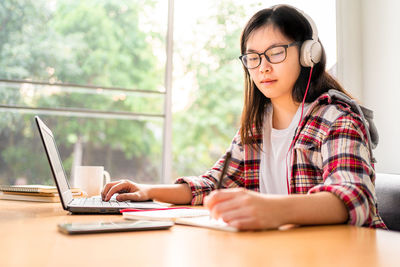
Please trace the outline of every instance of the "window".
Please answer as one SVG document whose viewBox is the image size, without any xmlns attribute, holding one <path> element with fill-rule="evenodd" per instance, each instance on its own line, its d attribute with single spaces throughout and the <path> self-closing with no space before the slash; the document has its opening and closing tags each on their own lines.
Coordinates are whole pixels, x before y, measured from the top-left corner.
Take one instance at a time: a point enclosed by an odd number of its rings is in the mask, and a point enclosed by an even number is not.
<svg viewBox="0 0 400 267">
<path fill-rule="evenodd" d="M 68 175 L 74 165 L 103 165 L 114 177 L 123 178 L 134 177 L 143 182 L 160 182 L 161 177 L 164 106 L 165 41 L 167 16 L 165 9 L 166 1 L 44 1 L 20 1 L 4 0 L 0 5 L 1 13 L 5 16 L 1 33 L 0 50 L 2 60 L 0 64 L 0 103 L 1 107 L 0 134 L 0 184 L 25 183 L 53 183 L 45 155 L 33 119 L 33 115 L 39 115 L 53 131 Z"/>
</svg>

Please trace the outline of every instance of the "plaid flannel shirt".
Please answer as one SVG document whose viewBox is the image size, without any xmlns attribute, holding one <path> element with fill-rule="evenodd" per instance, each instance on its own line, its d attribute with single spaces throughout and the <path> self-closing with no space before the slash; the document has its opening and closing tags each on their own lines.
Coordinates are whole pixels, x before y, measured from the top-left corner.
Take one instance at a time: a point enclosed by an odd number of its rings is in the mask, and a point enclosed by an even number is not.
<svg viewBox="0 0 400 267">
<path fill-rule="evenodd" d="M 348 223 L 352 225 L 364 226 L 376 228 L 387 228 L 378 214 L 374 183 L 375 179 L 375 172 L 370 156 L 366 131 L 368 131 L 357 113 L 353 112 L 348 104 L 334 99 L 327 94 L 323 94 L 311 104 L 307 113 L 295 133 L 291 165 L 289 170 L 290 175 L 290 194 L 309 194 L 326 191 L 330 192 L 342 200 L 347 208 L 349 216 Z M 259 183 L 261 151 L 250 145 L 242 145 L 239 132 L 237 133 L 228 150 L 232 152 L 232 159 L 227 170 L 227 175 L 223 181 L 223 188 L 243 187 L 247 189 L 259 192 Z M 186 183 L 190 186 L 193 196 L 192 205 L 202 204 L 204 197 L 216 188 L 225 159 L 225 153 L 211 169 L 201 176 L 180 177 L 174 183 Z M 261 147 L 263 138 L 262 133 L 258 133 L 254 136 Z"/>
</svg>

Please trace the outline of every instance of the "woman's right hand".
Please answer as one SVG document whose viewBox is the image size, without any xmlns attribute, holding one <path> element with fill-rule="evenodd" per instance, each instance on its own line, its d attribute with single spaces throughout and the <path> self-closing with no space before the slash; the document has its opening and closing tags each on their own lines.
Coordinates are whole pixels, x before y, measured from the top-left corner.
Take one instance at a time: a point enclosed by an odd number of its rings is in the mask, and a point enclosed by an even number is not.
<svg viewBox="0 0 400 267">
<path fill-rule="evenodd" d="M 106 184 L 101 192 L 101 196 L 103 201 L 109 201 L 114 194 L 118 193 L 116 200 L 119 201 L 125 201 L 129 200 L 136 201 L 146 201 L 150 199 L 149 193 L 150 185 L 138 184 L 128 180 L 122 180 L 118 181 L 112 182 Z"/>
</svg>

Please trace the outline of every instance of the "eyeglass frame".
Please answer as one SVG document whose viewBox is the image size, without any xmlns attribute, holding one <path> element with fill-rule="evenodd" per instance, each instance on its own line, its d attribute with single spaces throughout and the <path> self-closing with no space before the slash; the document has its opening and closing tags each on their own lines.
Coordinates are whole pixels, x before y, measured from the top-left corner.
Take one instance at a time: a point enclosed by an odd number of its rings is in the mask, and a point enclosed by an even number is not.
<svg viewBox="0 0 400 267">
<path fill-rule="evenodd" d="M 261 53 L 253 52 L 244 54 L 240 56 L 239 57 L 242 63 L 247 69 L 254 69 L 260 66 L 262 62 L 262 57 L 260 56 L 264 55 L 267 61 L 272 64 L 278 64 L 284 62 L 287 57 L 287 50 L 288 48 L 293 46 L 300 45 L 301 42 L 296 41 L 294 42 L 289 44 L 283 45 L 275 45 L 271 47 L 270 47 L 263 52 Z M 276 63 L 271 62 L 269 57 L 267 56 L 266 52 L 271 49 L 275 48 L 277 47 L 281 47 L 285 48 L 285 56 L 283 60 L 279 62 L 274 62 Z M 243 61 L 243 57 L 250 54 L 257 54 L 259 58 L 259 63 L 257 66 L 250 68 L 248 68 L 244 62 Z"/>
</svg>

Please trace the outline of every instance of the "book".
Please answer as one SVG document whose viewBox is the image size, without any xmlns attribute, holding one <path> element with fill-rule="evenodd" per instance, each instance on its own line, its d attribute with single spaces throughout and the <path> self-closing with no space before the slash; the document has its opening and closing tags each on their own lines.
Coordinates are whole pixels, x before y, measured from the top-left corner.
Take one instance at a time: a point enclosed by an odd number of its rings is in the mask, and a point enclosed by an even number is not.
<svg viewBox="0 0 400 267">
<path fill-rule="evenodd" d="M 0 192 L 0 199 L 5 200 L 14 200 L 25 201 L 44 202 L 60 202 L 60 198 L 57 196 L 38 196 L 34 195 L 14 194 L 7 194 L 3 192 Z"/>
<path fill-rule="evenodd" d="M 37 193 L 51 193 L 55 194 L 58 193 L 57 189 L 55 186 L 41 185 L 0 185 L 0 191 L 7 192 L 16 192 Z M 72 188 L 70 192 L 80 192 L 80 189 L 76 188 Z"/>
<path fill-rule="evenodd" d="M 238 232 L 238 229 L 228 225 L 228 224 L 221 220 L 216 220 L 211 217 L 209 211 L 205 209 L 185 208 L 176 208 L 172 207 L 174 208 L 169 208 L 153 210 L 141 211 L 136 211 L 122 210 L 123 216 L 124 219 L 133 220 L 151 220 L 168 221 L 172 221 L 177 224 L 208 228 L 213 229 L 234 232 Z"/>
<path fill-rule="evenodd" d="M 7 200 L 31 201 L 40 202 L 60 202 L 59 194 L 55 186 L 35 185 L 0 185 L 0 199 Z M 74 197 L 80 197 L 84 196 L 83 192 L 77 188 L 70 189 Z"/>
<path fill-rule="evenodd" d="M 1 192 L 4 194 L 20 195 L 31 196 L 35 196 L 52 197 L 59 196 L 59 194 L 57 193 L 42 193 L 24 192 L 20 192 L 4 191 L 0 191 Z M 73 197 L 80 197 L 78 196 L 84 197 L 85 195 L 83 191 L 78 191 L 80 192 L 72 192 Z"/>
</svg>

